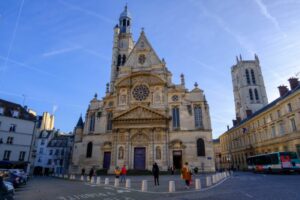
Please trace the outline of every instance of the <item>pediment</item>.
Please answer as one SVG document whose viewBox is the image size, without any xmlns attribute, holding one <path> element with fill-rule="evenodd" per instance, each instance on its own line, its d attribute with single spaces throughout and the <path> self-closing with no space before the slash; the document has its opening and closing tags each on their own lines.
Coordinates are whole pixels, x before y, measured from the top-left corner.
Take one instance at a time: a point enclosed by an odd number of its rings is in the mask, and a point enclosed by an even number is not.
<svg viewBox="0 0 300 200">
<path fill-rule="evenodd" d="M 150 67 L 154 65 L 162 65 L 162 61 L 159 58 L 154 50 L 146 37 L 144 32 L 142 30 L 142 32 L 138 40 L 130 54 L 124 66 L 128 66 L 134 68 L 141 68 Z"/>
<path fill-rule="evenodd" d="M 158 112 L 151 109 L 147 108 L 143 106 L 137 106 L 123 113 L 118 116 L 117 116 L 112 120 L 115 121 L 134 120 L 167 120 L 167 117 L 164 115 Z"/>
<path fill-rule="evenodd" d="M 135 74 L 129 75 L 128 77 L 124 78 L 116 83 L 116 87 L 128 87 L 135 83 L 141 82 L 142 83 L 146 83 L 150 86 L 155 85 L 161 85 L 165 84 L 165 81 L 161 78 L 152 74 L 142 73 L 137 73 Z"/>
</svg>

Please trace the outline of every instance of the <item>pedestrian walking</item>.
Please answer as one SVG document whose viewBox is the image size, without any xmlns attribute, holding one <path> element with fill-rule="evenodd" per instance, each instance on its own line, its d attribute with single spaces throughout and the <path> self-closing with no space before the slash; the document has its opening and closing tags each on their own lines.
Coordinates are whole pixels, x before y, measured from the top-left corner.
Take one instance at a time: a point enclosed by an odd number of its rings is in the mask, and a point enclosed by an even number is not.
<svg viewBox="0 0 300 200">
<path fill-rule="evenodd" d="M 121 178 L 120 182 L 122 183 L 123 181 L 126 182 L 126 176 L 127 172 L 126 165 L 123 165 L 122 169 L 121 170 Z"/>
<path fill-rule="evenodd" d="M 158 163 L 155 163 L 153 164 L 152 173 L 154 177 L 154 183 L 155 185 L 159 185 L 159 168 L 157 164 Z"/>
<path fill-rule="evenodd" d="M 82 168 L 81 173 L 82 176 L 86 175 L 85 174 L 85 168 Z"/>
<path fill-rule="evenodd" d="M 188 162 L 186 162 L 181 171 L 181 177 L 185 182 L 186 186 L 184 187 L 187 189 L 189 189 L 190 184 L 191 180 L 191 176 L 192 174 L 190 168 L 189 170 Z"/>
<path fill-rule="evenodd" d="M 89 173 L 89 175 L 90 181 L 92 178 L 95 174 L 94 168 L 92 167 Z"/>
<path fill-rule="evenodd" d="M 171 175 L 174 175 L 174 166 L 171 166 Z"/>
<path fill-rule="evenodd" d="M 121 171 L 118 166 L 116 167 L 114 173 L 115 171 L 115 178 L 119 179 L 119 177 L 121 173 Z"/>
</svg>

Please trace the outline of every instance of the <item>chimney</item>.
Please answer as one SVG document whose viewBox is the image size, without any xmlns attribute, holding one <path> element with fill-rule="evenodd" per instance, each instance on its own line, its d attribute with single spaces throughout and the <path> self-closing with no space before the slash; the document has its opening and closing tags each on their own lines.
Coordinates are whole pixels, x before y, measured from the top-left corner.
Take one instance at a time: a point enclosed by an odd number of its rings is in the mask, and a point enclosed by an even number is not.
<svg viewBox="0 0 300 200">
<path fill-rule="evenodd" d="M 247 108 L 246 113 L 247 117 L 250 117 L 252 114 L 252 110 L 248 109 Z"/>
<path fill-rule="evenodd" d="M 280 95 L 280 97 L 284 96 L 289 90 L 288 90 L 287 86 L 282 85 L 278 87 Z"/>
<path fill-rule="evenodd" d="M 237 120 L 232 120 L 233 124 L 233 126 L 234 128 L 237 124 Z"/>
<path fill-rule="evenodd" d="M 292 90 L 296 88 L 299 84 L 298 78 L 294 77 L 289 78 L 288 80 L 290 84 L 290 89 Z"/>
<path fill-rule="evenodd" d="M 229 125 L 227 125 L 227 132 L 229 129 Z"/>
</svg>

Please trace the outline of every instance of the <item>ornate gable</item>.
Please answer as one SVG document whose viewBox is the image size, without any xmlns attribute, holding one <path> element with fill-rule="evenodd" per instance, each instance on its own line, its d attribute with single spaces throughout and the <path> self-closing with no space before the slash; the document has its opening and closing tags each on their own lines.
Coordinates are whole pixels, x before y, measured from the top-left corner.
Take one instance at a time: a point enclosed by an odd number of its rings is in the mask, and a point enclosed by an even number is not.
<svg viewBox="0 0 300 200">
<path fill-rule="evenodd" d="M 162 65 L 162 63 L 161 61 L 150 44 L 148 40 L 145 35 L 144 31 L 142 31 L 140 36 L 138 40 L 130 54 L 124 66 L 128 66 L 134 68 L 141 68 L 150 67 L 153 65 Z"/>
<path fill-rule="evenodd" d="M 149 120 L 167 120 L 168 118 L 164 115 L 157 112 L 151 109 L 141 106 L 137 106 L 117 116 L 112 120 L 115 121 L 127 121 L 136 120 L 140 121 Z"/>
</svg>

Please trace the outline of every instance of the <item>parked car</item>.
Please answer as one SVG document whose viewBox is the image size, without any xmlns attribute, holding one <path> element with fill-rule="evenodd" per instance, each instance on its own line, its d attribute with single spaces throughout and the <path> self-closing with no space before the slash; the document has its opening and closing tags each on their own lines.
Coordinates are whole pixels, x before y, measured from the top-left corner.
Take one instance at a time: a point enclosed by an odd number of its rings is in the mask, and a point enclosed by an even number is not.
<svg viewBox="0 0 300 200">
<path fill-rule="evenodd" d="M 9 172 L 12 173 L 16 174 L 16 175 L 20 176 L 27 182 L 29 178 L 28 179 L 28 175 L 23 171 L 25 170 L 19 169 L 9 169 Z"/>
<path fill-rule="evenodd" d="M 7 188 L 9 193 L 14 194 L 15 192 L 15 191 L 14 187 L 12 183 L 7 181 L 4 181 L 4 183 Z"/>
</svg>

